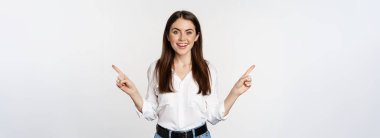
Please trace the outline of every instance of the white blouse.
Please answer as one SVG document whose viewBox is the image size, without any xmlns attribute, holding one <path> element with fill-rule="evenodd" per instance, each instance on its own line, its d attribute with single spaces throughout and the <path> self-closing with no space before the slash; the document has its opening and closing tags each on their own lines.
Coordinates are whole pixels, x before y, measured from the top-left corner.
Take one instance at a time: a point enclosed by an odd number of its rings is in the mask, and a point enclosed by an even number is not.
<svg viewBox="0 0 380 138">
<path fill-rule="evenodd" d="M 158 90 L 158 82 L 154 72 L 156 63 L 157 61 L 151 64 L 148 70 L 148 87 L 146 96 L 143 102 L 142 113 L 137 110 L 139 117 L 143 117 L 150 121 L 156 119 L 158 116 L 158 124 L 168 129 L 176 131 L 182 131 L 187 130 L 203 125 L 207 121 L 214 125 L 220 121 L 226 119 L 228 115 L 224 116 L 225 111 L 224 102 L 219 102 L 217 94 L 217 78 L 216 69 L 209 62 L 208 65 L 211 75 L 211 94 L 206 96 L 202 96 L 202 94 L 198 94 L 198 86 L 192 75 L 191 70 L 182 81 L 177 74 L 173 73 L 172 84 L 175 92 L 160 94 Z"/>
</svg>

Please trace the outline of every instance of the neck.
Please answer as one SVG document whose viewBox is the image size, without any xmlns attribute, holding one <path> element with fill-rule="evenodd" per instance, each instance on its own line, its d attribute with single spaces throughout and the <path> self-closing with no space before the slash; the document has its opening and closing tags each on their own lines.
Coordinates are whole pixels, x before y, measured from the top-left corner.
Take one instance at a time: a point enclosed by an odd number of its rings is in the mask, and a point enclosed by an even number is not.
<svg viewBox="0 0 380 138">
<path fill-rule="evenodd" d="M 174 59 L 174 64 L 178 66 L 186 66 L 191 65 L 191 54 L 189 53 L 190 54 L 182 55 L 176 55 Z"/>
</svg>

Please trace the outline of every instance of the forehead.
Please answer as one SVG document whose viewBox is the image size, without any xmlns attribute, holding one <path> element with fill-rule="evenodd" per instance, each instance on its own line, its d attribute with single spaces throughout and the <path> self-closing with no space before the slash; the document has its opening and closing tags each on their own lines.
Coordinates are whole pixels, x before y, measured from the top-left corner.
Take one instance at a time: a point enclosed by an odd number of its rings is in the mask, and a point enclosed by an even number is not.
<svg viewBox="0 0 380 138">
<path fill-rule="evenodd" d="M 192 21 L 181 18 L 179 18 L 171 25 L 171 29 L 176 28 L 182 30 L 192 29 L 195 30 L 195 27 Z"/>
</svg>

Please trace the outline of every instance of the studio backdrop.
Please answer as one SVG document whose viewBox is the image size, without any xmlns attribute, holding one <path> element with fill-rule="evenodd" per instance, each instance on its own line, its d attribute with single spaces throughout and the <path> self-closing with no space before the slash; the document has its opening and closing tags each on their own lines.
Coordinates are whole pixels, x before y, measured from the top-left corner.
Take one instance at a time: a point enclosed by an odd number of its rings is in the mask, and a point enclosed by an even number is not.
<svg viewBox="0 0 380 138">
<path fill-rule="evenodd" d="M 231 111 L 228 119 L 215 125 L 208 124 L 212 137 L 219 138 L 241 137 L 259 138 L 380 138 L 380 73 L 379 8 L 380 2 L 375 0 L 300 0 L 241 0 L 179 1 L 173 0 L 151 1 L 103 0 L 68 0 L 62 1 L 40 0 L 5 0 L 0 3 L 0 137 L 5 138 L 149 138 L 154 136 L 156 121 L 149 121 L 138 117 L 130 97 L 117 88 L 115 82 L 117 75 L 111 67 L 112 63 L 120 67 L 139 89 L 140 94 L 145 97 L 147 86 L 147 70 L 149 65 L 160 57 L 161 52 L 163 31 L 167 20 L 172 13 L 178 10 L 187 10 L 192 12 L 199 18 L 203 33 L 204 57 L 215 66 L 218 72 L 220 101 L 224 99 L 236 81 L 252 63 L 256 65 L 253 75 L 253 87 L 238 99 Z"/>
</svg>

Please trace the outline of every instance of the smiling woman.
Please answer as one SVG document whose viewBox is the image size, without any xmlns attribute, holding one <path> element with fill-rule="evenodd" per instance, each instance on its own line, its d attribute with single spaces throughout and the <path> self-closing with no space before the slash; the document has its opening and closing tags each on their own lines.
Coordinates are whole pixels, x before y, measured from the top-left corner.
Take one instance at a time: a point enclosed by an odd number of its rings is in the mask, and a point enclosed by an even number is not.
<svg viewBox="0 0 380 138">
<path fill-rule="evenodd" d="M 182 18 L 180 18 L 174 22 L 171 27 L 168 39 L 170 42 L 171 46 L 176 52 L 178 54 L 181 56 L 185 56 L 187 54 L 191 54 L 189 53 L 192 48 L 194 44 L 194 42 L 196 42 L 199 37 L 199 34 L 197 33 L 196 32 L 194 24 L 190 21 Z"/>
<path fill-rule="evenodd" d="M 210 81 L 208 67 L 207 63 L 203 57 L 202 42 L 202 34 L 200 24 L 196 16 L 189 12 L 185 11 L 176 12 L 168 19 L 163 36 L 163 48 L 160 60 L 159 59 L 155 68 L 158 72 L 159 76 L 159 88 L 160 92 L 173 91 L 172 84 L 172 79 L 171 70 L 173 66 L 176 73 L 182 80 L 188 72 L 192 70 L 194 79 L 198 83 L 199 87 L 198 93 L 205 95 L 210 91 Z"/>
<path fill-rule="evenodd" d="M 220 121 L 225 120 L 232 106 L 239 96 L 251 87 L 251 78 L 249 75 L 255 66 L 251 66 L 236 83 L 224 101 L 220 102 L 218 98 L 216 69 L 208 62 L 203 58 L 202 43 L 202 34 L 199 21 L 193 13 L 186 11 L 177 11 L 171 15 L 167 22 L 163 36 L 163 41 L 161 57 L 156 61 L 151 64 L 148 70 L 148 91 L 145 100 L 141 97 L 137 89 L 131 80 L 116 66 L 112 66 L 119 75 L 116 83 L 119 88 L 131 97 L 137 109 L 139 116 L 151 120 L 158 118 L 156 138 L 198 137 L 205 138 L 211 137 L 206 125 L 206 120 L 214 125 Z"/>
</svg>

